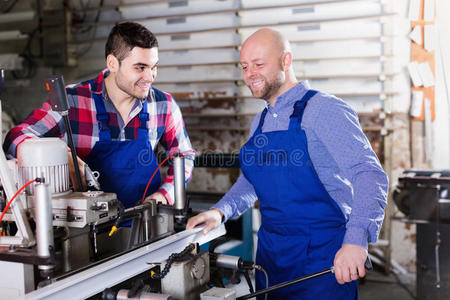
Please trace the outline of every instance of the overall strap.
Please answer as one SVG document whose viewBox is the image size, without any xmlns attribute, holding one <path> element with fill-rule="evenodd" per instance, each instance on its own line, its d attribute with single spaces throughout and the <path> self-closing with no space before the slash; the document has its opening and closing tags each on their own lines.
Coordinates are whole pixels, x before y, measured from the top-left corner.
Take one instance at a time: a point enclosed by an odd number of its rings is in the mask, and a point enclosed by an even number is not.
<svg viewBox="0 0 450 300">
<path fill-rule="evenodd" d="M 262 127 L 264 123 L 265 117 L 268 111 L 267 106 L 262 112 L 260 117 L 259 124 L 256 130 L 255 129 L 254 135 L 261 134 L 262 132 Z"/>
<path fill-rule="evenodd" d="M 97 113 L 96 116 L 99 126 L 99 140 L 102 141 L 111 141 L 111 135 L 110 130 L 108 124 L 109 120 L 109 116 L 104 105 L 103 100 L 102 94 L 94 92 L 91 88 L 91 92 L 93 95 Z M 94 80 L 91 80 L 91 87 L 95 86 L 94 85 Z"/>
<path fill-rule="evenodd" d="M 147 124 L 149 120 L 149 115 L 147 107 L 148 106 L 148 102 L 147 100 L 143 100 L 142 103 L 143 108 L 139 114 L 138 119 L 139 117 L 140 126 L 139 124 L 139 129 L 142 129 L 147 130 L 148 128 Z"/>
<path fill-rule="evenodd" d="M 290 117 L 290 123 L 289 127 L 291 128 L 291 126 L 296 126 L 297 124 L 301 124 L 304 111 L 307 105 L 307 103 L 318 91 L 310 89 L 305 94 L 302 98 L 302 99 L 296 102 L 295 103 L 293 112 Z"/>
</svg>

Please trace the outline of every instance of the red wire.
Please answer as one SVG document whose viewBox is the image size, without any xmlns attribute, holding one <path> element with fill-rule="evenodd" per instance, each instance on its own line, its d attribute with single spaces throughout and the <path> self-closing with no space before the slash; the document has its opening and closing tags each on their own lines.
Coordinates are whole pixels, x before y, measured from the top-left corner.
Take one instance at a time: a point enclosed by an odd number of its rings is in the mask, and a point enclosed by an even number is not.
<svg viewBox="0 0 450 300">
<path fill-rule="evenodd" d="M 173 157 L 175 154 L 175 153 L 170 155 L 161 162 L 156 169 L 152 175 L 148 182 L 142 198 L 142 202 L 144 202 L 146 193 L 147 193 L 148 188 L 153 179 L 157 172 L 160 168 L 168 159 L 173 158 Z M 187 154 L 195 154 L 195 151 L 191 150 L 184 152 L 179 155 L 184 156 Z"/>
<path fill-rule="evenodd" d="M 21 191 L 25 188 L 32 183 L 36 181 L 35 179 L 28 182 L 19 189 L 14 195 L 8 203 L 2 213 L 0 217 L 0 224 L 5 214 L 12 202 Z"/>
<path fill-rule="evenodd" d="M 173 154 L 171 154 L 160 163 L 152 175 L 148 182 L 146 187 L 142 198 L 142 202 L 144 202 L 146 193 L 147 193 L 148 188 L 153 179 L 157 172 L 164 163 L 169 159 L 173 157 Z"/>
</svg>

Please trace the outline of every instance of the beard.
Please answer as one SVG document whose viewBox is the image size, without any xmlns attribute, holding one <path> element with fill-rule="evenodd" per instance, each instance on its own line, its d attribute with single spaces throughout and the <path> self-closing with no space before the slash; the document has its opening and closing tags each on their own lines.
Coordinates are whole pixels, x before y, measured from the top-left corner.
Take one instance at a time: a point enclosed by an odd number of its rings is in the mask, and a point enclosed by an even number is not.
<svg viewBox="0 0 450 300">
<path fill-rule="evenodd" d="M 269 81 L 264 77 L 263 76 L 264 83 L 263 87 L 259 89 L 252 89 L 251 83 L 246 84 L 249 88 L 251 91 L 253 96 L 257 98 L 267 100 L 271 98 L 274 94 L 276 94 L 282 85 L 283 84 L 283 80 L 282 76 L 278 76 L 274 78 L 272 79 L 274 80 Z"/>
<path fill-rule="evenodd" d="M 138 99 L 143 100 L 148 97 L 150 89 L 147 92 L 143 93 L 139 93 L 139 94 L 133 91 L 133 87 L 135 86 L 139 86 L 139 82 L 137 83 L 133 83 L 124 79 L 120 72 L 118 72 L 115 77 L 115 82 L 118 88 L 125 93 L 134 98 Z"/>
</svg>

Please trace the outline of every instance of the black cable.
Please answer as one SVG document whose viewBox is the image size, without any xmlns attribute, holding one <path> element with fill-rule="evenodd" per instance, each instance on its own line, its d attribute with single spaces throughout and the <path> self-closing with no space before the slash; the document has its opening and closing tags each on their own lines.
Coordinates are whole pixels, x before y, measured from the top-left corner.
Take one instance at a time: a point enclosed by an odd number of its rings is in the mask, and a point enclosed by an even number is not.
<svg viewBox="0 0 450 300">
<path fill-rule="evenodd" d="M 152 273 L 151 278 L 154 279 L 162 279 L 166 276 L 170 269 L 172 264 L 176 261 L 183 257 L 190 252 L 195 249 L 195 245 L 193 244 L 189 244 L 184 250 L 179 253 L 174 253 L 170 255 L 163 270 L 159 273 Z"/>
<path fill-rule="evenodd" d="M 121 223 L 121 221 L 123 217 L 123 215 L 125 211 L 125 209 L 122 202 L 120 201 L 118 201 L 118 216 L 114 224 L 114 226 L 118 228 L 120 223 Z"/>
<path fill-rule="evenodd" d="M 250 293 L 254 293 L 255 291 L 249 275 L 249 271 L 248 270 L 244 270 L 243 273 L 249 288 Z"/>
<path fill-rule="evenodd" d="M 4 0 L 0 1 L 0 12 L 3 13 L 7 13 L 15 6 L 18 1 L 19 0 L 6 1 L 8 0 Z"/>
</svg>

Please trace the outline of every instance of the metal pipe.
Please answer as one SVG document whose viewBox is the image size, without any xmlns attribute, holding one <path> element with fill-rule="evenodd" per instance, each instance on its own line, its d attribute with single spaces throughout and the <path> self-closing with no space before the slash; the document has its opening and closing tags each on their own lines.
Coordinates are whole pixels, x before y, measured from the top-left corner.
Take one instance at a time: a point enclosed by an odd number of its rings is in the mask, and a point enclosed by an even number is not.
<svg viewBox="0 0 450 300">
<path fill-rule="evenodd" d="M 151 218 L 149 210 L 145 210 L 143 211 L 142 224 L 142 234 L 143 234 L 142 238 L 144 242 L 149 241 L 151 237 Z"/>
<path fill-rule="evenodd" d="M 149 241 L 155 234 L 153 223 L 154 223 L 154 218 L 157 214 L 157 204 L 155 199 L 151 199 L 147 202 L 151 205 L 150 206 L 149 208 L 143 211 L 142 224 L 143 237 L 143 241 Z"/>
<path fill-rule="evenodd" d="M 45 183 L 45 178 L 38 178 L 37 182 L 34 188 L 34 195 L 33 199 L 34 203 L 34 216 L 36 224 L 36 230 L 37 252 L 38 256 L 47 257 L 51 257 L 51 250 L 54 245 L 53 229 L 52 220 L 53 219 L 52 212 L 52 205 L 49 184 Z M 53 268 L 53 266 L 48 266 L 40 265 L 39 268 L 41 270 L 48 270 Z"/>
<path fill-rule="evenodd" d="M 185 168 L 184 157 L 179 154 L 174 156 L 173 162 L 174 170 L 174 189 L 175 189 L 174 193 L 175 197 L 174 206 L 175 209 L 184 210 L 186 202 L 185 183 Z"/>
<path fill-rule="evenodd" d="M 62 264 L 62 268 L 64 272 L 68 272 L 72 270 L 72 265 L 70 260 L 71 244 L 70 236 L 68 227 L 65 227 L 64 230 L 65 232 L 65 236 L 63 237 L 62 246 L 62 257 L 63 255 Z M 96 256 L 97 253 L 96 244 L 94 250 Z"/>
<path fill-rule="evenodd" d="M 217 254 L 215 259 L 215 263 L 217 267 L 227 268 L 237 270 L 239 270 L 241 265 L 242 265 L 242 261 L 241 257 L 222 254 Z"/>
</svg>

